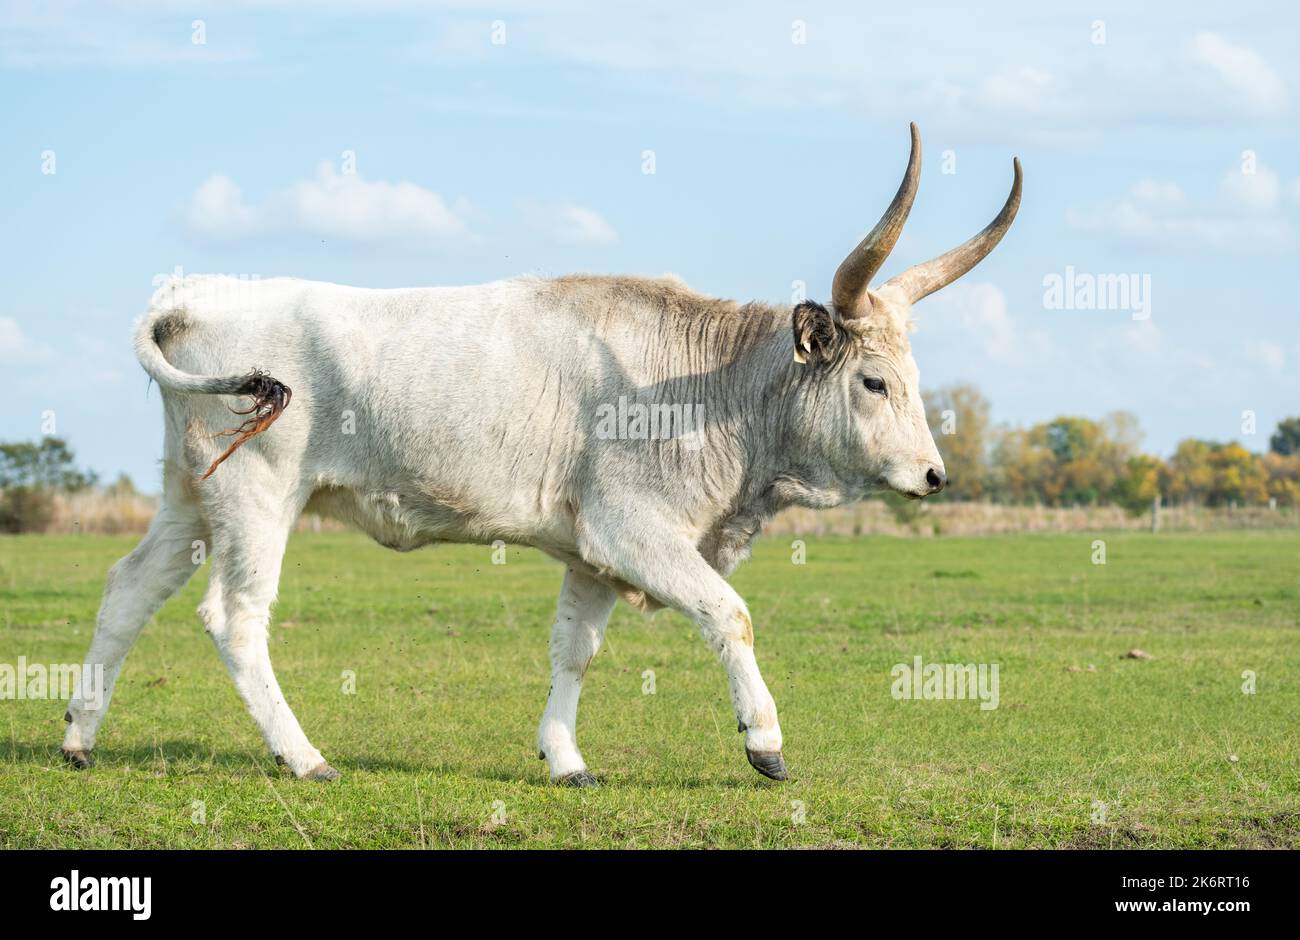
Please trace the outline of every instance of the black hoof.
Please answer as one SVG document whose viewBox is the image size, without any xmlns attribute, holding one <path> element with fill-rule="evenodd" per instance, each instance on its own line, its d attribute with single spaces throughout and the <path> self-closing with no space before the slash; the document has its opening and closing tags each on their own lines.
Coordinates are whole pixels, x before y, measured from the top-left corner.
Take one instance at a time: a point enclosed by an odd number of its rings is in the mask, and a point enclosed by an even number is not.
<svg viewBox="0 0 1300 940">
<path fill-rule="evenodd" d="M 274 761 L 277 767 L 281 767 L 285 766 L 286 762 L 282 755 L 278 754 L 274 754 Z"/>
<path fill-rule="evenodd" d="M 62 754 L 65 761 L 74 768 L 80 770 L 92 768 L 93 762 L 90 751 L 79 749 L 73 750 L 63 749 Z"/>
<path fill-rule="evenodd" d="M 557 779 L 556 783 L 561 786 L 580 788 L 594 788 L 599 786 L 597 778 L 588 771 L 584 770 L 571 773 L 563 776 Z"/>
<path fill-rule="evenodd" d="M 323 762 L 303 775 L 302 779 L 326 782 L 337 780 L 341 776 L 340 772 L 335 769 L 325 762 Z"/>
<path fill-rule="evenodd" d="M 773 780 L 782 781 L 788 779 L 788 773 L 781 751 L 759 752 L 746 749 L 747 757 L 750 763 L 760 774 Z"/>
</svg>

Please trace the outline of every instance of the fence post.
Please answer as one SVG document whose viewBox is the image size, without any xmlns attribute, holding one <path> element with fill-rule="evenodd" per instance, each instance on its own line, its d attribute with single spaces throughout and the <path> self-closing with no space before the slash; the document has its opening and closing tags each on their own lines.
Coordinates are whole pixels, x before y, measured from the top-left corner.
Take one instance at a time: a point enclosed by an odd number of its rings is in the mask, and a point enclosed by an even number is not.
<svg viewBox="0 0 1300 940">
<path fill-rule="evenodd" d="M 1153 497 L 1151 509 L 1151 534 L 1157 534 L 1160 528 L 1160 517 L 1161 499 L 1158 494 Z"/>
</svg>

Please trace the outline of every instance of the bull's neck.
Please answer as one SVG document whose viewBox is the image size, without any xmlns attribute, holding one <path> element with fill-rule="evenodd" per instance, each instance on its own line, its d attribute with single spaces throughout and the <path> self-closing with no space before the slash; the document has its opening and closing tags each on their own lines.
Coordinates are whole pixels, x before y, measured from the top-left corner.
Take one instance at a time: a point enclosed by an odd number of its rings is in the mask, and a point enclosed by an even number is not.
<svg viewBox="0 0 1300 940">
<path fill-rule="evenodd" d="M 714 400 L 715 418 L 729 432 L 721 446 L 735 449 L 730 456 L 740 467 L 732 508 L 737 514 L 767 517 L 786 506 L 797 505 L 822 508 L 844 502 L 844 494 L 836 482 L 826 478 L 818 456 L 802 453 L 806 437 L 800 405 L 812 376 L 809 366 L 794 361 L 788 311 L 762 307 L 765 328 L 753 330 L 743 352 L 718 367 Z"/>
</svg>

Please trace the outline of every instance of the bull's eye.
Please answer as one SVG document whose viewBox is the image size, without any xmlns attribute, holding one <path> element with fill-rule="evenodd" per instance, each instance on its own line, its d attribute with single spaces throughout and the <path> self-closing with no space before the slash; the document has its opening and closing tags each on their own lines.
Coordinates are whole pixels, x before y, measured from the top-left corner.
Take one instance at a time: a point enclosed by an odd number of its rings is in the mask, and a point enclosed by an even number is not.
<svg viewBox="0 0 1300 940">
<path fill-rule="evenodd" d="M 887 385 L 883 379 L 876 377 L 865 377 L 864 380 L 865 387 L 871 392 L 888 397 Z"/>
</svg>

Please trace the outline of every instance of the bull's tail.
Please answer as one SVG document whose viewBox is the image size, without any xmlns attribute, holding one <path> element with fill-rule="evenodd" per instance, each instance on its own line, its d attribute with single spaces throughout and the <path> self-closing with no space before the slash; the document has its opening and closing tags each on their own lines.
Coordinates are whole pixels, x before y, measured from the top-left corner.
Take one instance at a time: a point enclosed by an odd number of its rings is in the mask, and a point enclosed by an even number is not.
<svg viewBox="0 0 1300 940">
<path fill-rule="evenodd" d="M 234 440 L 210 465 L 200 479 L 206 479 L 237 449 L 250 439 L 268 429 L 288 406 L 292 396 L 291 389 L 265 372 L 255 369 L 246 374 L 227 376 L 207 376 L 188 373 L 173 366 L 164 356 L 160 343 L 166 337 L 183 331 L 186 325 L 186 313 L 176 310 L 152 310 L 136 324 L 135 347 L 138 359 L 145 371 L 166 390 L 183 393 L 250 396 L 253 402 L 246 410 L 231 409 L 235 414 L 248 417 L 237 427 L 220 432 L 219 436 L 233 436 Z"/>
</svg>

